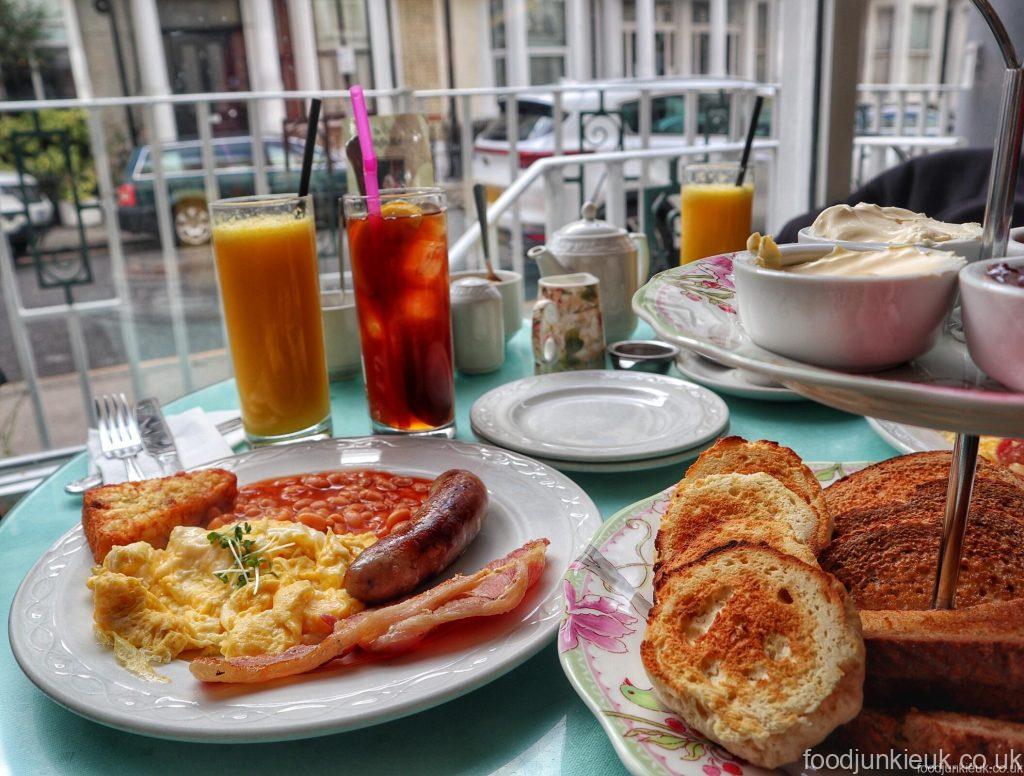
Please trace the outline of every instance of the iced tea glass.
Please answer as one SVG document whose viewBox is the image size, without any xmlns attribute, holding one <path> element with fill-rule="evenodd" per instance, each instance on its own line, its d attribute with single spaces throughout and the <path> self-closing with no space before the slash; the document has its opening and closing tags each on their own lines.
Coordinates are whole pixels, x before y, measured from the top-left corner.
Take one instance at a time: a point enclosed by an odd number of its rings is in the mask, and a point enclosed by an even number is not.
<svg viewBox="0 0 1024 776">
<path fill-rule="evenodd" d="M 258 445 L 331 435 L 330 405 L 319 288 L 315 224 L 312 196 L 280 195 L 231 198 L 213 202 L 210 206 L 213 225 L 213 249 L 245 433 L 251 444 Z"/>
<path fill-rule="evenodd" d="M 446 196 L 440 188 L 411 188 L 381 190 L 378 213 L 371 212 L 369 198 L 350 194 L 342 198 L 360 328 L 363 369 L 373 430 L 378 433 L 454 435 L 454 390 L 446 225 Z"/>
</svg>

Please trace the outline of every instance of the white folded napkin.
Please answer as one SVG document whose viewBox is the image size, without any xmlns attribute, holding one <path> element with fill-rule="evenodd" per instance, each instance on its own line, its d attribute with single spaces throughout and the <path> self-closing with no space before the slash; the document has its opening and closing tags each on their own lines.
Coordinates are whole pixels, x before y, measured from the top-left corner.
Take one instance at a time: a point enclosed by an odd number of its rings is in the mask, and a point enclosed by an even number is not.
<svg viewBox="0 0 1024 776">
<path fill-rule="evenodd" d="M 200 408 L 194 408 L 179 414 L 166 416 L 167 424 L 174 438 L 182 468 L 189 469 L 233 454 L 232 445 L 241 441 L 241 432 L 230 433 L 227 439 L 219 433 L 216 427 L 218 423 L 238 416 L 237 411 L 206 412 Z M 87 444 L 90 460 L 89 473 L 99 472 L 106 484 L 125 481 L 127 477 L 124 461 L 106 458 L 101 451 L 97 429 L 89 428 Z M 166 475 L 157 460 L 144 451 L 135 459 L 145 477 L 158 477 Z"/>
</svg>

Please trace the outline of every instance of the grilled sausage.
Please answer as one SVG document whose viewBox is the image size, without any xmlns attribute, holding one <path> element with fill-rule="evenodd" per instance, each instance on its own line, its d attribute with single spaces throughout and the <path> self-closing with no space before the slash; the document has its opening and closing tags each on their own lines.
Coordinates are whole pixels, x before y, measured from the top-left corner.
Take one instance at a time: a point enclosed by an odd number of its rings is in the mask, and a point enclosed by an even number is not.
<svg viewBox="0 0 1024 776">
<path fill-rule="evenodd" d="M 427 498 L 413 517 L 411 527 L 406 531 L 386 537 L 362 552 L 349 567 L 343 585 L 351 595 L 368 605 L 380 604 L 410 593 L 426 580 L 442 571 L 464 552 L 480 530 L 488 501 L 486 488 L 481 480 L 471 472 L 454 469 L 442 473 L 433 483 Z"/>
</svg>

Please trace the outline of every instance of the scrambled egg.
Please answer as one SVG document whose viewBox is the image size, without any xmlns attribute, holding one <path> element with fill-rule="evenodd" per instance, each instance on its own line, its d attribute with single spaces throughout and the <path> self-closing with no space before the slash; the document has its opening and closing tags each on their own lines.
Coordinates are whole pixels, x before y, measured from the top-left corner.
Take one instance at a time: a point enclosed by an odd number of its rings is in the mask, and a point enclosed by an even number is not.
<svg viewBox="0 0 1024 776">
<path fill-rule="evenodd" d="M 179 526 L 172 531 L 166 549 L 155 549 L 145 541 L 113 548 L 87 582 L 94 595 L 94 623 L 99 641 L 114 647 L 120 661 L 136 673 L 146 674 L 142 664 L 170 661 L 186 650 L 198 650 L 203 654 L 231 657 L 278 653 L 299 643 L 317 643 L 330 631 L 334 620 L 350 616 L 364 607 L 343 588 L 344 572 L 359 553 L 377 540 L 373 533 L 341 535 L 320 532 L 299 523 L 265 520 L 249 522 L 252 531 L 244 536 L 263 559 L 258 589 L 254 580 L 238 587 L 228 570 L 238 565 L 231 550 L 209 540 L 207 528 Z"/>
</svg>

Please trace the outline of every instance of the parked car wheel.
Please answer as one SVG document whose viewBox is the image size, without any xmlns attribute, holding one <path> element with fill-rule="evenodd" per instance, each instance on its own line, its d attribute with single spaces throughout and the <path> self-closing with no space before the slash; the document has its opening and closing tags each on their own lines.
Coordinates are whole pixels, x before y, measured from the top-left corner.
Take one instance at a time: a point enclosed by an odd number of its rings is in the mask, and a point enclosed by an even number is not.
<svg viewBox="0 0 1024 776">
<path fill-rule="evenodd" d="M 180 244 L 194 246 L 203 245 L 209 242 L 212 233 L 209 215 L 205 203 L 193 200 L 177 204 L 174 209 L 174 228 L 176 237 Z"/>
</svg>

